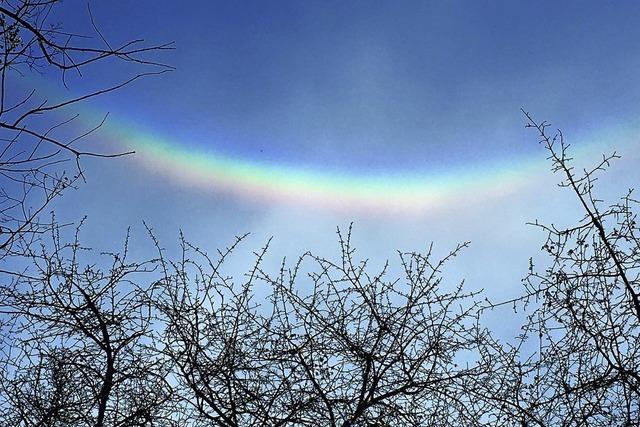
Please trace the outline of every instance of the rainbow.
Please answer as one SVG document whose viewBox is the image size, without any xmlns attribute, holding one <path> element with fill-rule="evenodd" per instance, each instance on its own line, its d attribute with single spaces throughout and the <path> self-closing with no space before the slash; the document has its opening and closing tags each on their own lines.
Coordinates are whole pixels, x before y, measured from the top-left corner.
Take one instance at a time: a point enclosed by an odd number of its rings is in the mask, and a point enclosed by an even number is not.
<svg viewBox="0 0 640 427">
<path fill-rule="evenodd" d="M 134 159 L 150 170 L 170 176 L 172 181 L 218 193 L 225 193 L 244 200 L 263 203 L 288 203 L 298 206 L 339 211 L 361 211 L 370 213 L 397 214 L 421 214 L 456 205 L 459 210 L 478 202 L 489 202 L 519 190 L 540 173 L 548 173 L 549 166 L 543 155 L 534 160 L 526 159 L 505 164 L 485 164 L 438 174 L 420 173 L 389 173 L 365 175 L 352 174 L 348 172 L 326 172 L 319 169 L 296 167 L 236 158 L 208 149 L 194 148 L 149 132 L 137 130 L 131 127 L 110 125 L 107 130 L 109 138 L 124 148 L 136 151 Z M 591 147 L 598 144 L 581 144 L 582 148 Z M 581 149 L 580 154 L 586 151 L 594 151 Z"/>
<path fill-rule="evenodd" d="M 236 158 L 219 151 L 192 147 L 175 140 L 127 124 L 126 120 L 108 121 L 101 131 L 107 140 L 126 151 L 136 150 L 134 159 L 149 170 L 167 175 L 175 182 L 209 191 L 228 194 L 239 199 L 270 204 L 283 202 L 318 209 L 352 212 L 359 211 L 369 214 L 421 214 L 446 209 L 463 209 L 476 203 L 492 203 L 529 185 L 543 176 L 549 176 L 549 164 L 544 153 L 534 159 L 527 158 L 505 161 L 498 159 L 492 163 L 478 164 L 441 173 L 386 173 L 367 175 L 299 167 Z M 640 132 L 640 121 L 626 118 L 604 127 L 598 131 L 575 135 L 571 140 L 581 142 L 570 149 L 574 158 L 586 158 L 589 165 L 598 159 L 602 153 L 625 149 L 623 154 L 627 160 L 640 161 L 640 152 L 636 149 Z M 83 107 L 84 123 L 99 123 L 101 118 L 94 109 Z M 37 80 L 47 93 L 60 96 L 48 83 Z M 532 131 L 530 141 L 534 143 L 536 136 Z"/>
</svg>

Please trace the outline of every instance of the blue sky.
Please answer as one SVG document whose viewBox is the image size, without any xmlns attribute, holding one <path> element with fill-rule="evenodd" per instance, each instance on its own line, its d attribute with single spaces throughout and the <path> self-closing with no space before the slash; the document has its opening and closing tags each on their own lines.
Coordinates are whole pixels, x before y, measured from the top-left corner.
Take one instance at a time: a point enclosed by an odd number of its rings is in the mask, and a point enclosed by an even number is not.
<svg viewBox="0 0 640 427">
<path fill-rule="evenodd" d="M 367 176 L 397 174 L 453 177 L 473 171 L 473 177 L 489 179 L 491 187 L 502 188 L 498 196 L 482 200 L 453 197 L 451 204 L 417 215 L 374 215 L 362 210 L 331 211 L 322 207 L 254 200 L 221 189 L 214 179 L 209 185 L 196 185 L 143 162 L 144 153 L 118 160 L 85 161 L 88 182 L 59 200 L 59 216 L 75 220 L 88 213 L 85 240 L 102 250 L 119 241 L 128 224 L 142 230 L 143 219 L 153 226 L 167 247 L 177 247 L 178 228 L 199 245 L 213 249 L 227 244 L 234 235 L 252 231 L 246 253 L 259 247 L 273 235 L 272 261 L 311 249 L 328 256 L 337 255 L 335 227 L 355 222 L 355 242 L 362 256 L 378 261 L 395 257 L 395 250 L 424 250 L 432 240 L 442 253 L 460 241 L 472 240 L 472 246 L 451 268 L 450 275 L 497 297 L 516 293 L 530 256 L 537 255 L 544 236 L 524 223 L 537 219 L 560 224 L 581 215 L 571 195 L 558 191 L 534 133 L 525 129 L 520 107 L 562 128 L 584 163 L 616 148 L 624 156 L 602 181 L 602 195 L 613 199 L 637 183 L 640 98 L 640 5 L 636 2 L 511 2 L 501 1 L 395 2 L 287 2 L 145 1 L 95 2 L 91 9 L 103 33 L 114 43 L 141 36 L 153 42 L 175 41 L 175 49 L 161 58 L 177 68 L 172 73 L 138 82 L 122 91 L 93 101 L 81 110 L 88 124 L 96 113 L 110 111 L 109 124 L 159 136 L 182 148 L 217 152 L 234 159 L 261 165 L 319 171 L 329 176 L 344 173 Z M 120 79 L 129 70 L 118 64 L 92 69 L 90 77 L 71 81 L 71 93 Z M 66 27 L 88 31 L 85 2 L 66 0 L 59 16 Z M 529 167 L 528 172 L 518 184 L 490 179 L 495 169 L 518 171 Z M 99 135 L 91 143 L 100 149 L 120 148 L 128 143 Z M 246 270 L 247 260 L 240 255 L 230 269 Z M 43 85 L 52 85 L 58 77 L 51 75 Z"/>
</svg>

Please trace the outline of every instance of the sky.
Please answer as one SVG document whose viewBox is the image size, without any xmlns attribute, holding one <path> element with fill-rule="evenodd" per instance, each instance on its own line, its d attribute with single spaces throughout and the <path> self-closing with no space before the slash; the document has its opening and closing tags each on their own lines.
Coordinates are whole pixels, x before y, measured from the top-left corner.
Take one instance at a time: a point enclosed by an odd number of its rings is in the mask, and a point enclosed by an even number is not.
<svg viewBox="0 0 640 427">
<path fill-rule="evenodd" d="M 109 111 L 108 123 L 86 144 L 102 152 L 135 150 L 137 154 L 115 160 L 88 159 L 83 163 L 87 182 L 57 201 L 57 217 L 74 221 L 88 215 L 83 237 L 87 244 L 106 251 L 119 243 L 130 225 L 144 242 L 142 220 L 151 225 L 169 252 L 177 249 L 179 229 L 195 244 L 211 251 L 229 244 L 236 235 L 252 232 L 239 256 L 230 261 L 230 270 L 247 271 L 249 255 L 274 236 L 267 263 L 275 269 L 281 256 L 292 258 L 308 250 L 336 259 L 339 255 L 335 229 L 354 223 L 354 242 L 361 255 L 380 267 L 385 259 L 397 260 L 396 251 L 424 251 L 432 241 L 441 256 L 460 242 L 471 241 L 471 246 L 445 272 L 452 283 L 464 278 L 469 289 L 483 289 L 495 300 L 517 294 L 531 256 L 545 258 L 539 251 L 545 236 L 527 221 L 567 224 L 582 216 L 572 195 L 557 188 L 545 153 L 533 131 L 525 129 L 522 108 L 562 129 L 580 166 L 596 162 L 601 154 L 616 150 L 623 156 L 599 182 L 600 195 L 613 202 L 638 181 L 640 160 L 637 151 L 640 126 L 640 4 L 636 2 L 517 2 L 497 1 L 397 2 L 297 1 L 138 1 L 92 2 L 91 11 L 103 34 L 114 43 L 141 37 L 152 43 L 175 42 L 175 49 L 154 57 L 174 66 L 176 71 L 144 80 L 76 108 L 82 117 L 77 129 L 90 126 Z M 119 81 L 132 72 L 128 64 L 104 63 L 71 80 L 68 89 L 59 93 L 60 75 L 46 73 L 33 84 L 55 96 L 66 96 Z M 90 34 L 86 1 L 66 0 L 56 16 L 66 27 Z M 141 252 L 148 249 L 148 243 L 140 243 Z"/>
</svg>

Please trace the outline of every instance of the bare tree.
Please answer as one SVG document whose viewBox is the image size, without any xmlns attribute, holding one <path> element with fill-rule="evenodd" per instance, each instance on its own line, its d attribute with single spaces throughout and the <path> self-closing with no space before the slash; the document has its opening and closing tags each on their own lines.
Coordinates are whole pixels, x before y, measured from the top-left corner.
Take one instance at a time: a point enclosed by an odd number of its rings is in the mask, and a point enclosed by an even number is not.
<svg viewBox="0 0 640 427">
<path fill-rule="evenodd" d="M 487 333 L 478 326 L 473 293 L 464 293 L 461 285 L 448 288 L 442 283 L 441 270 L 466 244 L 457 247 L 443 259 L 433 262 L 431 254 L 400 253 L 401 278 L 388 277 L 388 264 L 375 274 L 368 273 L 367 261 L 355 261 L 349 232 L 346 238 L 339 232 L 342 256 L 335 262 L 307 253 L 289 270 L 284 263 L 275 277 L 262 269 L 260 264 L 266 249 L 257 254 L 257 263 L 241 284 L 221 273 L 222 264 L 242 238 L 213 260 L 203 251 L 183 241 L 184 256 L 178 263 L 165 262 L 164 292 L 159 300 L 159 309 L 166 322 L 164 352 L 175 364 L 177 389 L 193 425 L 242 426 L 256 425 L 355 426 L 480 425 L 488 407 L 475 399 L 469 387 L 478 383 L 480 377 L 490 374 L 491 368 L 480 354 L 487 341 Z"/>
<path fill-rule="evenodd" d="M 603 171 L 618 154 L 604 156 L 593 169 L 577 172 L 572 165 L 562 133 L 548 134 L 549 124 L 537 122 L 524 111 L 529 126 L 536 130 L 552 164 L 552 171 L 564 176 L 560 186 L 568 189 L 575 197 L 584 215 L 574 226 L 557 228 L 553 225 L 533 224 L 548 233 L 542 249 L 550 256 L 550 264 L 541 271 L 532 263 L 529 274 L 525 280 L 526 292 L 524 296 L 511 302 L 524 305 L 528 319 L 519 342 L 511 351 L 503 354 L 503 371 L 490 394 L 501 404 L 500 409 L 507 419 L 518 420 L 524 425 L 553 426 L 557 425 L 624 426 L 638 425 L 640 418 L 640 284 L 638 280 L 640 269 L 640 243 L 636 215 L 637 203 L 631 190 L 617 203 L 607 206 L 593 192 L 598 173 Z"/>
<path fill-rule="evenodd" d="M 171 48 L 171 44 L 159 45 L 147 45 L 141 40 L 132 40 L 113 45 L 102 35 L 88 8 L 88 17 L 94 29 L 93 36 L 77 34 L 50 19 L 52 12 L 60 2 L 56 0 L 11 0 L 0 3 L 0 258 L 13 254 L 22 254 L 26 245 L 51 226 L 39 216 L 59 194 L 82 177 L 81 158 L 87 156 L 112 157 L 127 154 L 115 152 L 100 153 L 81 147 L 80 143 L 101 126 L 103 121 L 73 136 L 63 131 L 67 125 L 78 117 L 72 110 L 74 106 L 91 98 L 115 91 L 145 76 L 162 73 L 172 69 L 166 65 L 153 61 L 153 54 Z M 59 72 L 60 89 L 66 89 L 70 75 L 88 77 L 92 67 L 110 60 L 132 63 L 135 69 L 133 76 L 93 91 L 51 102 L 42 94 L 19 83 L 34 74 Z M 72 160 L 73 165 L 70 169 L 61 164 Z"/>
<path fill-rule="evenodd" d="M 0 424 L 21 426 L 118 425 L 157 425 L 169 407 L 170 389 L 164 379 L 164 365 L 150 355 L 153 319 L 145 289 L 128 279 L 153 266 L 143 263 L 129 263 L 124 255 L 113 255 L 110 269 L 104 271 L 96 266 L 97 256 L 83 268 L 78 257 L 83 251 L 76 240 L 67 245 L 59 236 L 59 226 L 52 220 L 46 220 L 42 214 L 62 192 L 84 178 L 81 161 L 84 157 L 115 157 L 129 153 L 92 151 L 81 143 L 103 125 L 104 120 L 74 134 L 69 124 L 78 118 L 73 108 L 86 100 L 116 91 L 143 77 L 163 73 L 172 68 L 153 60 L 158 52 L 169 49 L 171 45 L 147 45 L 142 39 L 113 43 L 102 34 L 88 8 L 87 17 L 93 28 L 93 35 L 78 34 L 51 19 L 60 2 L 56 0 L 10 0 L 0 2 L 0 263 L 1 280 L 0 291 Z M 116 82 L 97 84 L 99 89 L 68 96 L 70 83 L 79 78 L 91 78 L 92 67 L 105 66 L 109 60 L 128 63 L 131 74 Z M 51 101 L 28 82 L 30 77 L 42 74 L 58 76 L 57 93 L 64 98 Z M 51 233 L 54 239 L 38 240 Z"/>
<path fill-rule="evenodd" d="M 2 305 L 5 331 L 3 347 L 3 380 L 0 386 L 0 424 L 22 426 L 126 426 L 171 425 L 173 418 L 171 385 L 167 382 L 168 366 L 154 351 L 154 317 L 149 301 L 150 289 L 140 285 L 155 268 L 155 261 L 135 262 L 128 259 L 128 237 L 122 253 L 102 254 L 112 260 L 106 271 L 97 267 L 101 257 L 80 246 L 77 238 L 69 244 L 62 243 L 59 233 L 54 233 L 52 249 L 48 251 L 44 246 L 37 252 L 30 252 L 32 263 L 29 274 L 16 275 L 14 282 L 2 287 Z M 83 265 L 83 259 L 91 260 L 89 264 Z"/>
</svg>

